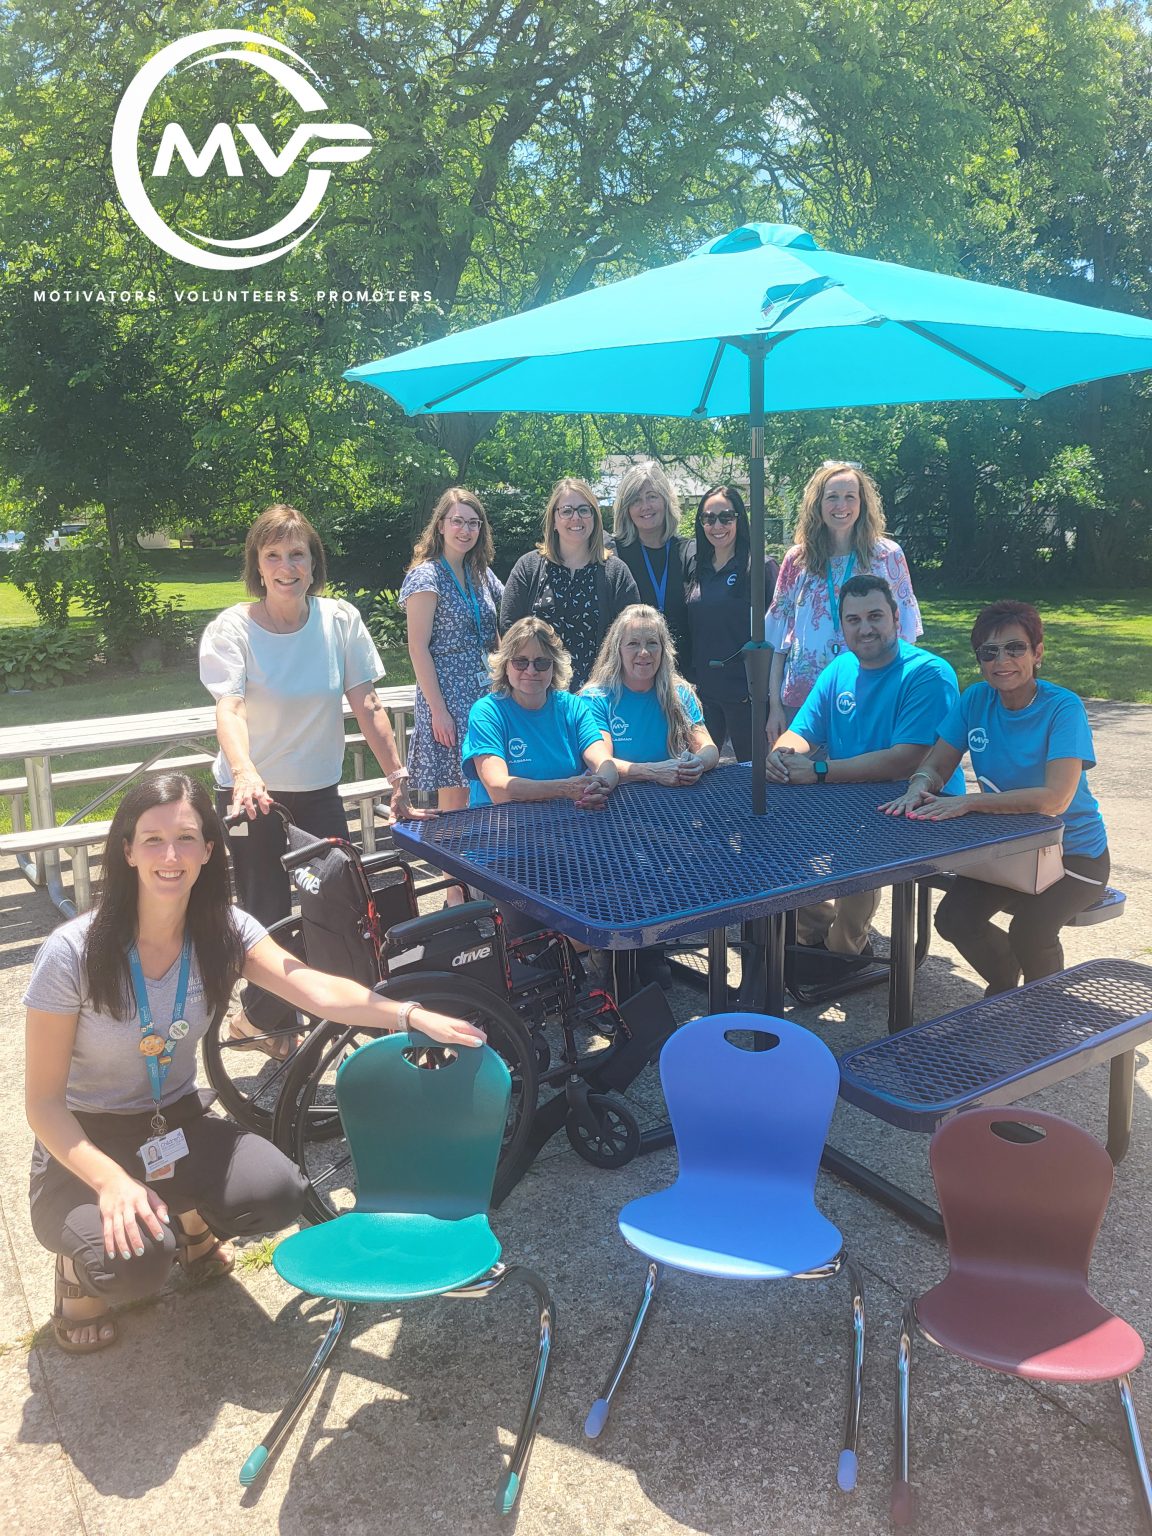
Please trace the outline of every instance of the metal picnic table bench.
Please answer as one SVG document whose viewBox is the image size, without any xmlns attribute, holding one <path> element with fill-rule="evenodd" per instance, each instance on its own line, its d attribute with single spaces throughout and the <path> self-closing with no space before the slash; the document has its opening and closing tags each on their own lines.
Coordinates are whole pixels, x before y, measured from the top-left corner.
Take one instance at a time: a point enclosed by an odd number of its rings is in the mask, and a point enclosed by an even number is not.
<svg viewBox="0 0 1152 1536">
<path fill-rule="evenodd" d="M 1107 1151 L 1117 1164 L 1127 1152 L 1132 1126 L 1136 1047 L 1152 1036 L 1152 967 L 1129 961 L 1099 958 L 854 1049 L 841 1057 L 841 1098 L 900 1129 L 929 1132 L 960 1111 L 981 1105 L 1007 1105 L 1105 1061 L 1110 1061 Z M 933 1234 L 943 1230 L 935 1209 L 829 1146 L 823 1165 Z"/>
</svg>

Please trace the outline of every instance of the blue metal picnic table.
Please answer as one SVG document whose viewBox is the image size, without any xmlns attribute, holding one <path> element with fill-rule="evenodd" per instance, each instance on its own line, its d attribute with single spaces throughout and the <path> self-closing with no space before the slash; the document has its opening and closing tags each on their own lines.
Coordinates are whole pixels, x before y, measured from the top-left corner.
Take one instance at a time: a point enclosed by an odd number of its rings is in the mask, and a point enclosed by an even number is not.
<svg viewBox="0 0 1152 1536">
<path fill-rule="evenodd" d="M 727 923 L 759 919 L 765 922 L 766 1012 L 783 1010 L 784 914 L 804 904 L 882 886 L 893 886 L 889 1028 L 900 1029 L 911 1023 L 914 976 L 914 882 L 924 875 L 1055 843 L 1061 836 L 1061 821 L 1041 815 L 971 816 L 932 823 L 884 816 L 877 808 L 904 788 L 898 783 L 767 786 L 766 815 L 752 815 L 750 765 L 732 765 L 712 770 L 694 787 L 621 786 L 599 812 L 580 811 L 568 800 L 479 807 L 423 822 L 398 823 L 393 830 L 398 845 L 537 921 L 595 947 L 628 953 L 657 942 L 708 933 L 711 1011 L 726 1007 Z"/>
</svg>

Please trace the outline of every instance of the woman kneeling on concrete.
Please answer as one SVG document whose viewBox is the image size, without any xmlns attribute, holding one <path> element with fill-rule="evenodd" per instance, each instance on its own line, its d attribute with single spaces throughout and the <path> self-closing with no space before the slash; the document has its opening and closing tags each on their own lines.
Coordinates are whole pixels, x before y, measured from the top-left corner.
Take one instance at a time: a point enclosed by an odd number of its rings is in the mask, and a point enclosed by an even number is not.
<svg viewBox="0 0 1152 1536">
<path fill-rule="evenodd" d="M 128 791 L 114 817 L 105 853 L 103 894 L 94 910 L 58 928 L 40 949 L 27 991 L 27 1118 L 37 1137 L 31 1173 L 31 1218 L 38 1241 L 57 1255 L 54 1333 L 67 1353 L 90 1353 L 114 1343 L 118 1330 L 108 1306 L 157 1292 L 177 1259 L 191 1281 L 227 1274 L 235 1264 L 230 1238 L 278 1230 L 295 1220 L 307 1187 L 301 1172 L 268 1141 L 206 1111 L 195 1086 L 197 1042 L 226 1007 L 240 977 L 314 1015 L 384 1031 L 416 1027 L 443 1043 L 477 1045 L 484 1037 L 468 1023 L 379 997 L 356 982 L 311 970 L 281 949 L 254 918 L 230 905 L 222 828 L 206 789 L 183 773 L 149 777 Z"/>
<path fill-rule="evenodd" d="M 1064 818 L 1063 877 L 1039 893 L 1027 894 L 981 880 L 958 877 L 937 908 L 935 927 L 985 980 L 989 997 L 1063 970 L 1064 958 L 1058 932 L 1065 923 L 1104 896 L 1110 869 L 1106 832 L 1096 801 L 1089 790 L 1086 770 L 1095 765 L 1094 747 L 1085 708 L 1078 695 L 1038 677 L 1044 653 L 1042 620 L 1034 607 L 1023 602 L 998 601 L 980 611 L 970 636 L 983 678 L 968 688 L 940 726 L 938 738 L 903 795 L 882 809 L 920 819 L 946 819 L 971 813 L 1004 814 L 1031 812 Z M 982 794 L 940 797 L 940 788 L 968 751 Z M 1007 933 L 991 921 L 999 911 L 1013 914 Z"/>
</svg>

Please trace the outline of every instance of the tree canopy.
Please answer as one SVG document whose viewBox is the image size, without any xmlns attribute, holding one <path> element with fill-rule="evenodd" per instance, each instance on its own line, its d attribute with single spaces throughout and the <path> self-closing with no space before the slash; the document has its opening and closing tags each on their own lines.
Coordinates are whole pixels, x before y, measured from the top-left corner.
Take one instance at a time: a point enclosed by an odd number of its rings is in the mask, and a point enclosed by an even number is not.
<svg viewBox="0 0 1152 1536">
<path fill-rule="evenodd" d="M 744 450 L 741 425 L 458 415 L 410 422 L 380 395 L 342 382 L 347 366 L 672 259 L 710 236 L 753 218 L 801 224 L 829 246 L 1144 313 L 1149 307 L 1149 39 L 1143 6 L 1076 0 L 696 0 L 569 0 L 557 3 L 378 0 L 373 5 L 187 4 L 131 9 L 102 0 L 0 2 L 0 476 L 33 531 L 85 506 L 105 509 L 116 538 L 161 526 L 241 526 L 268 501 L 285 498 L 309 512 L 364 579 L 392 584 L 418 524 L 443 485 L 467 478 L 534 513 L 557 475 L 590 472 L 605 453 L 645 450 L 672 457 Z M 966 406 L 774 417 L 769 434 L 770 474 L 785 507 L 819 459 L 838 452 L 876 467 L 896 531 L 919 561 L 955 580 L 1047 568 L 1070 579 L 1116 581 L 1149 555 L 1147 383 L 1139 378 L 1082 388 L 1027 407 Z M 227 275 L 186 267 L 151 244 L 131 222 L 114 187 L 109 142 L 118 101 L 142 62 L 175 38 L 222 26 L 259 31 L 289 45 L 319 74 L 330 118 L 369 129 L 372 153 L 336 169 L 326 212 L 308 239 L 272 265 Z M 272 151 L 287 145 L 301 112 L 270 75 L 221 67 L 178 72 L 153 99 L 141 135 L 154 156 L 166 120 L 186 121 L 197 151 L 214 121 L 254 123 Z M 243 177 L 227 176 L 220 161 L 197 178 L 176 154 L 155 200 L 173 226 L 243 234 L 257 162 L 241 143 Z M 306 174 L 303 157 L 261 195 L 268 222 L 297 198 Z M 216 291 L 282 289 L 294 302 L 229 302 Z M 90 302 L 36 300 L 38 289 L 130 295 Z"/>
</svg>

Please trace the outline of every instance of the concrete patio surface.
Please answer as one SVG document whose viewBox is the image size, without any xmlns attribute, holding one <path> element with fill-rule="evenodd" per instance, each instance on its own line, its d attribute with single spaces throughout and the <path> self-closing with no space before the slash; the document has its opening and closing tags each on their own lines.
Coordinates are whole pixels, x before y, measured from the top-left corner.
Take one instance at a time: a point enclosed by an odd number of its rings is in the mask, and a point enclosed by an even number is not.
<svg viewBox="0 0 1152 1536">
<path fill-rule="evenodd" d="M 551 1282 L 559 1311 L 558 1342 L 540 1430 L 520 1508 L 512 1522 L 494 1516 L 496 1486 L 524 1404 L 535 1345 L 531 1295 L 509 1286 L 487 1302 L 439 1302 L 355 1312 L 330 1372 L 257 1496 L 240 1489 L 238 1470 L 298 1381 L 327 1322 L 329 1307 L 296 1294 L 266 1266 L 196 1290 L 174 1277 L 158 1300 L 123 1314 L 118 1347 L 90 1358 L 66 1358 L 39 1332 L 51 1313 L 52 1261 L 32 1237 L 26 1208 L 30 1131 L 22 1109 L 22 994 L 36 948 L 57 917 L 7 862 L 0 870 L 0 1010 L 11 1067 L 0 1083 L 0 1530 L 50 1536 L 210 1536 L 226 1532 L 410 1536 L 516 1530 L 520 1536 L 734 1536 L 881 1533 L 888 1529 L 895 1347 L 902 1297 L 943 1277 L 942 1245 L 825 1175 L 817 1198 L 865 1270 L 868 1335 L 858 1491 L 838 1493 L 835 1477 L 850 1345 L 849 1283 L 738 1285 L 669 1274 L 600 1441 L 584 1440 L 582 1422 L 611 1365 L 638 1295 L 644 1264 L 620 1240 L 614 1218 L 622 1202 L 671 1181 L 674 1150 L 639 1159 L 618 1173 L 592 1169 L 557 1136 L 493 1220 L 509 1260 L 533 1265 Z M 913 1366 L 913 1472 L 921 1494 L 921 1530 L 947 1536 L 994 1530 L 1002 1536 L 1112 1536 L 1141 1530 L 1116 1394 L 1109 1384 L 1072 1390 L 1027 1385 L 968 1368 L 921 1344 Z M 1091 779 L 1109 826 L 1113 879 L 1129 898 L 1122 920 L 1065 933 L 1067 961 L 1152 956 L 1152 838 L 1148 837 L 1147 756 L 1152 737 L 1152 707 L 1099 702 L 1088 705 L 1100 763 Z M 1147 1197 L 1152 1159 L 1152 1067 L 1140 1050 L 1133 1147 L 1120 1169 L 1093 1268 L 1096 1293 L 1152 1341 L 1152 1287 L 1146 1281 L 1152 1226 Z M 929 1199 L 926 1140 L 840 1106 L 832 1141 Z M 876 988 L 821 1008 L 791 1009 L 839 1053 L 885 1032 L 886 993 Z M 935 1017 L 980 996 L 975 976 L 937 939 L 916 986 L 916 1019 Z M 1101 1066 L 1030 1101 L 1104 1135 L 1108 1072 Z M 658 1081 L 648 1072 L 630 1093 L 643 1119 L 662 1118 Z M 1152 1370 L 1135 1374 L 1136 1403 L 1152 1448 Z M 701 995 L 677 986 L 670 995 L 679 1019 L 703 1011 Z"/>
</svg>

